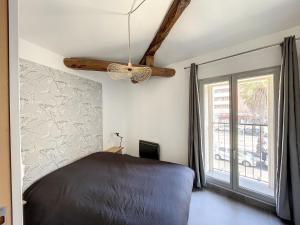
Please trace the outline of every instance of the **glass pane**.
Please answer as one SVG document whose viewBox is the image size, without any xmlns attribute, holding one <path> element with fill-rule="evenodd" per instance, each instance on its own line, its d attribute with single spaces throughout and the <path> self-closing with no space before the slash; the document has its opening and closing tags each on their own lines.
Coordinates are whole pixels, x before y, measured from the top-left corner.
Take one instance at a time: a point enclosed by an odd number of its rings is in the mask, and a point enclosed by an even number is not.
<svg viewBox="0 0 300 225">
<path fill-rule="evenodd" d="M 230 172 L 231 168 L 230 163 L 231 159 L 230 142 L 230 102 L 229 81 L 226 82 L 212 83 L 204 86 L 204 105 L 205 113 L 204 117 L 205 135 L 205 165 L 206 175 L 215 179 L 228 183 L 230 183 Z"/>
<path fill-rule="evenodd" d="M 238 88 L 237 92 L 238 98 L 238 164 L 239 186 L 253 191 L 272 196 L 274 196 L 274 137 L 274 121 L 274 101 L 273 75 L 267 75 L 244 79 L 239 79 L 237 84 Z"/>
</svg>

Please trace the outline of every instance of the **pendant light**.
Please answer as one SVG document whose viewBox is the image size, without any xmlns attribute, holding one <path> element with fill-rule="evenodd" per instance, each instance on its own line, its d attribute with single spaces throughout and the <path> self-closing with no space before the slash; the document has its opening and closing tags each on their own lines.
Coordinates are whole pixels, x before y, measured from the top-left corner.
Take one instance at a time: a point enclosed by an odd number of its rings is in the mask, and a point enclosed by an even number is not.
<svg viewBox="0 0 300 225">
<path fill-rule="evenodd" d="M 128 63 L 127 65 L 116 63 L 112 63 L 108 65 L 107 70 L 111 78 L 116 80 L 125 79 L 129 79 L 134 83 L 139 83 L 146 80 L 150 78 L 152 71 L 150 67 L 146 66 L 133 66 L 131 60 L 132 57 L 131 52 L 131 15 L 144 1 L 140 3 L 138 7 L 134 9 L 134 7 L 136 0 L 134 0 L 131 8 L 127 15 L 128 17 Z"/>
</svg>

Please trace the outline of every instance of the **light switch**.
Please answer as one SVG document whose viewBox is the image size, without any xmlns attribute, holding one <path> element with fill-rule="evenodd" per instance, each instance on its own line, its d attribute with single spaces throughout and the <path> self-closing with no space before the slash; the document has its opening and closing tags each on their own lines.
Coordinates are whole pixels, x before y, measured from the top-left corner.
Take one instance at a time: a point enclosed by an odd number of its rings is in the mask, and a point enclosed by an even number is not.
<svg viewBox="0 0 300 225">
<path fill-rule="evenodd" d="M 0 225 L 5 225 L 5 215 L 6 213 L 5 208 L 0 208 Z"/>
</svg>

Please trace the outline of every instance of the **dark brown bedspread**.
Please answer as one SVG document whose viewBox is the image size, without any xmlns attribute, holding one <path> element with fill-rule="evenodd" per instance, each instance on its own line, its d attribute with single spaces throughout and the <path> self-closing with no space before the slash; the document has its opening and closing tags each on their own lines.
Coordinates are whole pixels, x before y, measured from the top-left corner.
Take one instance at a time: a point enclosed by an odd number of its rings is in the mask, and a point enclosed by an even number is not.
<svg viewBox="0 0 300 225">
<path fill-rule="evenodd" d="M 24 219 L 25 225 L 186 225 L 188 220 L 190 202 L 194 175 L 193 171 L 186 167 L 175 164 L 151 160 L 137 158 L 130 156 L 102 152 L 93 154 L 62 168 L 55 171 L 41 179 L 27 189 L 24 195 L 24 200 L 28 202 L 24 207 Z"/>
</svg>

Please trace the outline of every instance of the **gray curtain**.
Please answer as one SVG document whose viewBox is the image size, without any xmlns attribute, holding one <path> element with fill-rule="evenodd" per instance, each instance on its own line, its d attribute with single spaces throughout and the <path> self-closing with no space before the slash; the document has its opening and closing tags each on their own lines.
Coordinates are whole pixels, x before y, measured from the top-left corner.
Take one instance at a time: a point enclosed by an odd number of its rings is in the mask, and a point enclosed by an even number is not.
<svg viewBox="0 0 300 225">
<path fill-rule="evenodd" d="M 200 108 L 199 98 L 198 77 L 198 70 L 197 65 L 193 64 L 192 63 L 190 71 L 190 78 L 189 101 L 189 128 L 188 151 L 188 159 L 189 167 L 193 169 L 195 173 L 195 179 L 194 186 L 198 188 L 202 188 L 205 184 L 205 179 L 203 162 L 202 151 L 201 131 Z"/>
<path fill-rule="evenodd" d="M 278 121 L 278 127 L 277 150 L 278 155 L 277 160 L 277 168 L 276 203 L 277 213 L 281 218 L 294 221 L 295 225 L 300 225 L 300 99 L 299 78 L 298 63 L 295 37 L 287 37 L 282 44 L 282 61 L 280 77 L 279 90 Z"/>
</svg>

